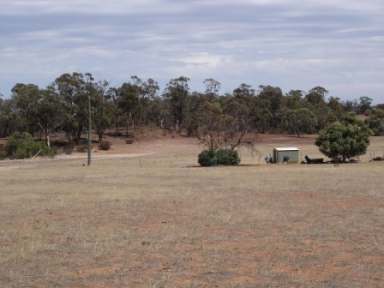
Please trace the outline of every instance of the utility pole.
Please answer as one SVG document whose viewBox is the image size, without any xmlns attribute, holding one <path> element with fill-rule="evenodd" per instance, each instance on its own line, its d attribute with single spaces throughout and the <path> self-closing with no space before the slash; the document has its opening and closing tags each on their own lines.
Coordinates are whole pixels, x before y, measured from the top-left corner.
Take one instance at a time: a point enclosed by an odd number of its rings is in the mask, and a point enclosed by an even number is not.
<svg viewBox="0 0 384 288">
<path fill-rule="evenodd" d="M 91 97 L 89 92 L 88 94 L 88 158 L 87 165 L 90 166 L 91 164 L 91 159 L 92 141 L 91 137 L 92 127 L 91 106 Z"/>
</svg>

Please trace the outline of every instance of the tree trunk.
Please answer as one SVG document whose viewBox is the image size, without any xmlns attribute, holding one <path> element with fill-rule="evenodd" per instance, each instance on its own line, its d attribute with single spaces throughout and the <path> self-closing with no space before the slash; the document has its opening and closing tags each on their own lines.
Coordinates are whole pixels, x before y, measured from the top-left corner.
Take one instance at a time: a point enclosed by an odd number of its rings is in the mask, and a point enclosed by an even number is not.
<svg viewBox="0 0 384 288">
<path fill-rule="evenodd" d="M 81 125 L 77 131 L 76 135 L 76 139 L 75 140 L 78 145 L 80 143 L 81 135 L 82 137 L 82 132 L 83 130 Z"/>
<path fill-rule="evenodd" d="M 128 138 L 129 134 L 129 118 L 127 118 L 126 123 L 126 135 Z"/>
<path fill-rule="evenodd" d="M 44 134 L 46 143 L 48 147 L 51 147 L 49 133 L 49 129 L 46 127 L 44 130 Z"/>
</svg>

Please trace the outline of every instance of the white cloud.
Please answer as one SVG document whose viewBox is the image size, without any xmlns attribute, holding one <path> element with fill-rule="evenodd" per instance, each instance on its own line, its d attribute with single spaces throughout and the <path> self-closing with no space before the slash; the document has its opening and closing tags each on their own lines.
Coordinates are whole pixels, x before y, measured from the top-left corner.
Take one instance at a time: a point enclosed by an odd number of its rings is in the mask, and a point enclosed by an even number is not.
<svg viewBox="0 0 384 288">
<path fill-rule="evenodd" d="M 74 13 L 95 14 L 129 14 L 150 12 L 155 13 L 176 12 L 182 10 L 182 5 L 178 4 L 170 5 L 165 6 L 163 0 L 107 0 L 109 1 L 101 0 L 21 0 L 0 0 L 0 4 L 2 7 L 0 14 L 29 14 L 33 13 L 40 14 Z"/>
<path fill-rule="evenodd" d="M 308 89 L 316 85 L 325 85 L 336 95 L 343 97 L 358 97 L 364 94 L 384 100 L 382 93 L 384 85 L 380 79 L 384 72 L 384 1 L 374 0 L 359 1 L 355 0 L 233 0 L 109 0 L 0 0 L 0 64 L 0 82 L 3 94 L 17 81 L 36 81 L 44 86 L 61 73 L 75 70 L 92 72 L 113 82 L 123 81 L 133 74 L 164 80 L 181 75 L 191 76 L 195 84 L 210 76 L 221 80 L 225 90 L 229 91 L 240 83 L 281 85 L 285 89 L 295 88 Z"/>
</svg>

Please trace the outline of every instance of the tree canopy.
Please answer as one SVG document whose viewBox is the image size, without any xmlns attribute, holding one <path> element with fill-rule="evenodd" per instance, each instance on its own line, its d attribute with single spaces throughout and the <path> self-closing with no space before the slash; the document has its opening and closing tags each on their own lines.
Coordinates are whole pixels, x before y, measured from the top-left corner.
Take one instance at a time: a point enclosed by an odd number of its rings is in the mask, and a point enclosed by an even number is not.
<svg viewBox="0 0 384 288">
<path fill-rule="evenodd" d="M 63 133 L 69 142 L 78 143 L 88 126 L 88 98 L 91 99 L 93 126 L 101 142 L 106 131 L 110 129 L 119 130 L 123 128 L 128 132 L 142 126 L 154 126 L 191 136 L 196 136 L 209 146 L 225 146 L 230 149 L 248 140 L 243 137 L 250 132 L 265 133 L 287 133 L 299 136 L 306 133 L 316 133 L 337 121 L 344 121 L 349 114 L 365 114 L 367 125 L 378 135 L 383 133 L 384 114 L 380 108 L 372 105 L 372 100 L 368 97 L 362 97 L 357 100 L 342 101 L 336 96 L 329 96 L 329 90 L 319 86 L 306 91 L 293 89 L 285 93 L 281 88 L 270 85 L 261 85 L 255 88 L 245 83 L 241 84 L 230 93 L 221 93 L 221 83 L 211 77 L 203 82 L 204 88 L 203 92 L 191 90 L 189 77 L 181 76 L 170 80 L 162 92 L 158 83 L 152 79 L 142 79 L 137 76 L 132 76 L 120 85 L 112 86 L 105 80 L 98 81 L 89 73 L 65 73 L 56 78 L 51 84 L 43 88 L 27 83 L 18 83 L 14 87 L 10 98 L 0 97 L 0 137 L 6 137 L 15 132 L 27 132 L 36 137 L 45 138 L 48 144 L 50 133 Z"/>
<path fill-rule="evenodd" d="M 369 140 L 369 136 L 371 136 L 371 130 L 364 124 L 360 122 L 354 121 L 354 123 L 348 122 L 336 122 L 320 132 L 315 144 L 319 147 L 321 152 L 336 162 L 345 162 L 357 156 L 365 154 L 370 141 Z"/>
</svg>

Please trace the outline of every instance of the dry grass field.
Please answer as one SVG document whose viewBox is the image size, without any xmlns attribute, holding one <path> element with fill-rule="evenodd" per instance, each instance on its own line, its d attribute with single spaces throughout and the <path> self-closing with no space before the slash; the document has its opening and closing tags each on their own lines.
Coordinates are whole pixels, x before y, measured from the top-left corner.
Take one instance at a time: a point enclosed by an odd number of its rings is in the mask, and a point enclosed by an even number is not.
<svg viewBox="0 0 384 288">
<path fill-rule="evenodd" d="M 210 168 L 196 168 L 196 155 L 201 148 L 194 141 L 186 139 L 157 140 L 114 149 L 108 154 L 135 153 L 137 157 L 99 157 L 90 168 L 84 167 L 81 159 L 0 162 L 0 288 L 40 288 L 63 287 L 67 288 L 148 287 L 302 287 L 325 288 L 384 287 L 384 163 L 367 163 L 369 155 L 384 153 L 384 138 L 374 138 L 369 152 L 360 164 L 307 166 L 303 165 L 283 165 L 271 166 L 262 164 L 263 156 L 275 145 L 297 145 L 313 157 L 320 156 L 310 138 L 276 137 L 261 139 L 256 151 L 241 151 L 245 166 L 238 167 Z"/>
</svg>

